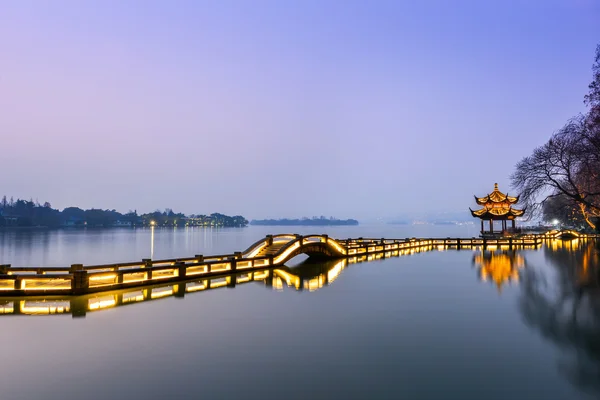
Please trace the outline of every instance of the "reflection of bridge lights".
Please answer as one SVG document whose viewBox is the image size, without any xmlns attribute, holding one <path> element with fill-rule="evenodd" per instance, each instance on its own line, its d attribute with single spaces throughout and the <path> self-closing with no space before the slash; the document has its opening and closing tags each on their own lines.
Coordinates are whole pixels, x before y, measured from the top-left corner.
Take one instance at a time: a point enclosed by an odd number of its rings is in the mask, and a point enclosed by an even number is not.
<svg viewBox="0 0 600 400">
<path fill-rule="evenodd" d="M 268 276 L 269 278 L 269 271 L 267 270 L 265 271 L 259 272 L 255 272 L 254 275 L 254 279 L 257 280 L 262 280 L 267 278 Z"/>
<path fill-rule="evenodd" d="M 340 275 L 342 271 L 346 266 L 346 259 L 343 259 L 335 265 L 332 269 L 327 272 L 327 280 L 330 284 Z"/>
<path fill-rule="evenodd" d="M 124 304 L 129 303 L 143 301 L 144 299 L 143 292 L 141 291 L 135 291 L 137 292 L 129 293 L 125 293 L 123 296 L 123 300 L 122 300 Z"/>
<path fill-rule="evenodd" d="M 51 301 L 47 302 L 44 300 L 39 301 L 35 300 L 30 301 L 26 300 L 21 300 L 15 305 L 18 305 L 21 313 L 26 314 L 35 315 L 39 315 L 62 314 L 70 312 L 69 301 Z M 11 311 L 14 311 L 14 302 L 12 308 L 11 306 Z"/>
<path fill-rule="evenodd" d="M 309 291 L 314 291 L 319 289 L 323 287 L 324 283 L 323 275 L 319 275 L 318 277 L 308 280 L 307 287 Z"/>
<path fill-rule="evenodd" d="M 237 277 L 236 279 L 236 283 L 243 283 L 248 282 L 252 280 L 252 275 L 251 273 L 249 274 L 245 274 Z"/>
<path fill-rule="evenodd" d="M 116 305 L 116 301 L 113 296 L 110 296 L 110 299 L 105 296 L 95 301 L 90 300 L 89 306 L 89 310 L 94 310 L 107 308 L 112 307 Z"/>
<path fill-rule="evenodd" d="M 282 291 L 283 289 L 283 280 L 279 277 L 275 277 L 273 278 L 273 282 L 272 284 L 274 289 L 278 291 Z"/>
<path fill-rule="evenodd" d="M 160 291 L 157 291 L 153 290 L 151 294 L 151 298 L 154 299 L 172 295 L 173 293 L 173 289 L 171 288 L 167 289 L 164 289 Z"/>
<path fill-rule="evenodd" d="M 186 286 L 186 291 L 189 292 L 194 292 L 202 290 L 205 290 L 207 287 L 207 281 L 203 281 L 201 282 L 193 282 L 187 285 Z"/>
<path fill-rule="evenodd" d="M 550 244 L 550 248 L 554 251 L 561 249 L 565 249 L 569 251 L 573 251 L 579 248 L 580 244 L 580 239 L 576 237 L 572 239 L 552 239 L 549 244 Z"/>
<path fill-rule="evenodd" d="M 275 269 L 273 272 L 278 275 L 285 280 L 288 286 L 292 286 L 292 285 L 297 288 L 301 287 L 300 286 L 300 278 L 285 271 L 279 269 Z"/>
<path fill-rule="evenodd" d="M 13 302 L 8 302 L 8 303 L 0 305 L 0 314 L 13 314 L 14 312 L 14 306 Z"/>
<path fill-rule="evenodd" d="M 210 287 L 212 288 L 216 288 L 223 287 L 227 286 L 228 282 L 226 278 L 219 278 L 215 279 L 211 279 L 210 282 Z"/>
</svg>

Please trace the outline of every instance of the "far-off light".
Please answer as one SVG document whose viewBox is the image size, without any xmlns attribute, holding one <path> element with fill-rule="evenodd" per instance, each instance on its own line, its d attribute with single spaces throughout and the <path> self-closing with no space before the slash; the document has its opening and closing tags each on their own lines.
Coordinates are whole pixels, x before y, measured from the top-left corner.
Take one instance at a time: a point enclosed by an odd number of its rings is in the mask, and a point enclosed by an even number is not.
<svg viewBox="0 0 600 400">
<path fill-rule="evenodd" d="M 557 225 L 561 222 L 557 219 L 554 219 L 552 222 L 553 225 Z"/>
</svg>

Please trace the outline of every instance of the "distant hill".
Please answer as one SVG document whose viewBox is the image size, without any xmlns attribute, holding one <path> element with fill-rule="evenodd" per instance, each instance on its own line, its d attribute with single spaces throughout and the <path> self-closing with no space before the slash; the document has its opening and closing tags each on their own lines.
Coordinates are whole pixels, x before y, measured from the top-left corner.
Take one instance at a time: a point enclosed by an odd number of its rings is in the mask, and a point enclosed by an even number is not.
<svg viewBox="0 0 600 400">
<path fill-rule="evenodd" d="M 341 220 L 333 218 L 328 218 L 323 217 L 319 218 L 315 218 L 309 219 L 310 218 L 294 219 L 276 219 L 254 220 L 250 221 L 250 225 L 275 226 L 337 226 L 358 225 L 359 223 L 358 221 L 353 219 Z"/>
</svg>

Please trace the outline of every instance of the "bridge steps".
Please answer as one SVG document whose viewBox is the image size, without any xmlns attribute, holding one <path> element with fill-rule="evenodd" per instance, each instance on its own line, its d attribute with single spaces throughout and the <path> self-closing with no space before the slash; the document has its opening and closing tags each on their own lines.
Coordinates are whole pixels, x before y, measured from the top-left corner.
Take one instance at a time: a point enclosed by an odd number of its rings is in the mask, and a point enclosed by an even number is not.
<svg viewBox="0 0 600 400">
<path fill-rule="evenodd" d="M 266 247 L 261 250 L 257 255 L 257 257 L 261 257 L 270 256 L 277 254 L 283 246 L 287 244 L 288 243 L 277 243 L 279 244 L 274 244 Z"/>
</svg>

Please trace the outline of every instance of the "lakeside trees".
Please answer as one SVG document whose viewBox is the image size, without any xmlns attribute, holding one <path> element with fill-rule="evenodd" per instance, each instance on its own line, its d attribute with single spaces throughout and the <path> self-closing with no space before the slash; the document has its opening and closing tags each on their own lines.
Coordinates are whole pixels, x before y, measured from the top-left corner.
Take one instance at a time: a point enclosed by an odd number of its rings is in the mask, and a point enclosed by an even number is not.
<svg viewBox="0 0 600 400">
<path fill-rule="evenodd" d="M 197 216 L 195 215 L 187 216 L 182 213 L 176 213 L 169 209 L 138 215 L 137 211 L 130 211 L 124 214 L 120 213 L 115 210 L 90 209 L 86 210 L 76 207 L 67 207 L 61 211 L 52 208 L 51 204 L 46 202 L 41 205 L 38 201 L 17 199 L 16 202 L 12 197 L 9 201 L 4 195 L 0 201 L 0 227 L 112 227 L 119 226 L 123 227 L 132 226 L 200 226 L 225 227 L 242 227 L 247 225 L 248 221 L 242 216 L 229 216 L 218 213 Z"/>
<path fill-rule="evenodd" d="M 194 226 L 217 227 L 243 227 L 248 225 L 248 221 L 242 216 L 229 216 L 219 213 L 215 213 L 208 215 L 196 215 L 194 214 L 187 216 L 181 213 L 175 213 L 170 209 L 166 209 L 164 212 L 156 211 L 155 212 L 141 215 L 141 218 L 143 225 L 165 226 Z"/>
<path fill-rule="evenodd" d="M 584 102 L 589 108 L 588 113 L 573 117 L 543 145 L 535 149 L 531 155 L 524 158 L 517 163 L 515 171 L 511 177 L 513 187 L 521 193 L 521 199 L 533 214 L 542 214 L 546 220 L 554 219 L 561 214 L 572 223 L 582 219 L 589 228 L 597 229 L 600 216 L 600 45 L 597 45 L 593 69 L 593 79 L 589 86 L 589 92 L 584 98 Z M 574 210 L 578 216 L 574 217 Z"/>
</svg>

